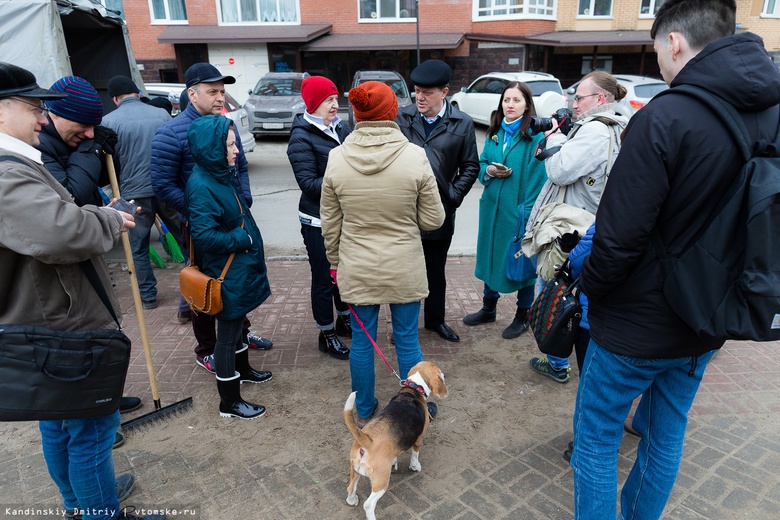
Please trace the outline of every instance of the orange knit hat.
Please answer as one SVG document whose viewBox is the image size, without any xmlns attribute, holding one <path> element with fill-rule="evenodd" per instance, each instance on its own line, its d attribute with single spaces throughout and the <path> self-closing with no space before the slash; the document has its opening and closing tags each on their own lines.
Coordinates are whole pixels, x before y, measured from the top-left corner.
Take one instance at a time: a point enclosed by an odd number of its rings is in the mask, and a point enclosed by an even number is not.
<svg viewBox="0 0 780 520">
<path fill-rule="evenodd" d="M 373 81 L 368 81 L 354 88 L 349 91 L 349 100 L 352 105 L 355 119 L 357 122 L 370 121 L 394 121 L 398 113 L 398 106 L 397 99 L 391 88 L 384 83 Z"/>
</svg>

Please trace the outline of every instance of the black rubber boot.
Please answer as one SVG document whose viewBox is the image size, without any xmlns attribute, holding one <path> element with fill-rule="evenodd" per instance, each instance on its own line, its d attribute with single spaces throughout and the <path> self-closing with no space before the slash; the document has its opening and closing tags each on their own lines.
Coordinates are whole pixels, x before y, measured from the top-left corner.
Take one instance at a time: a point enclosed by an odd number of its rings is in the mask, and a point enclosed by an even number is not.
<svg viewBox="0 0 780 520">
<path fill-rule="evenodd" d="M 236 352 L 235 362 L 236 368 L 240 375 L 240 383 L 260 383 L 268 381 L 272 379 L 272 375 L 270 371 L 257 371 L 252 368 L 249 363 L 249 349 L 245 344 L 242 350 Z"/>
<path fill-rule="evenodd" d="M 513 339 L 518 337 L 524 333 L 529 328 L 528 315 L 529 309 L 523 308 L 518 308 L 511 324 L 503 331 L 502 336 L 505 339 Z"/>
<path fill-rule="evenodd" d="M 483 307 L 478 312 L 468 315 L 463 318 L 463 322 L 467 325 L 472 326 L 487 323 L 491 323 L 496 321 L 496 307 L 498 299 L 483 297 Z"/>
<path fill-rule="evenodd" d="M 318 340 L 318 345 L 321 352 L 327 353 L 336 359 L 345 360 L 349 358 L 349 348 L 341 342 L 341 341 L 337 336 L 333 328 L 326 331 L 321 331 Z"/>
<path fill-rule="evenodd" d="M 265 414 L 266 410 L 264 406 L 246 402 L 241 398 L 240 391 L 240 387 L 241 383 L 239 374 L 237 372 L 234 378 L 227 380 L 223 380 L 217 377 L 217 385 L 220 398 L 220 402 L 219 409 L 221 417 L 235 417 L 243 419 L 254 419 Z"/>
</svg>

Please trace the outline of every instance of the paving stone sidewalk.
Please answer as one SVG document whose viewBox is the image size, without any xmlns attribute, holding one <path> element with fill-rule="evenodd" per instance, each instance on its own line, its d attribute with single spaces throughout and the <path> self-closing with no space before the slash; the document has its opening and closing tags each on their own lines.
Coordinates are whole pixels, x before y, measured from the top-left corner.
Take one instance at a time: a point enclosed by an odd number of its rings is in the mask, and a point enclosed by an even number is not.
<svg viewBox="0 0 780 520">
<path fill-rule="evenodd" d="M 160 307 L 145 314 L 163 406 L 193 395 L 194 408 L 181 418 L 173 418 L 130 435 L 125 446 L 113 451 L 117 472 L 132 471 L 139 481 L 131 503 L 166 508 L 178 517 L 208 519 L 361 519 L 368 485 L 363 478 L 360 508 L 351 508 L 344 503 L 349 437 L 345 429 L 332 439 L 317 434 L 316 424 L 331 420 L 343 401 L 349 375 L 339 363 L 325 363 L 310 341 L 316 334 L 309 303 L 310 271 L 306 261 L 270 260 L 267 265 L 274 295 L 252 316 L 253 330 L 275 341 L 272 351 L 252 353 L 254 365 L 274 372 L 275 393 L 263 392 L 270 412 L 262 430 L 256 421 L 218 421 L 213 410 L 216 391 L 212 376 L 194 365 L 192 328 L 178 323 L 176 313 L 178 269 L 157 270 Z M 572 471 L 561 455 L 570 438 L 570 420 L 577 380 L 567 385 L 533 381 L 524 387 L 513 384 L 503 397 L 493 388 L 473 388 L 477 400 L 499 403 L 524 398 L 539 400 L 538 419 L 554 421 L 556 435 L 540 436 L 521 418 L 505 412 L 490 415 L 492 435 L 476 448 L 479 458 L 462 460 L 464 447 L 444 441 L 443 428 L 466 432 L 472 427 L 469 406 L 452 397 L 451 417 L 464 418 L 453 422 L 444 413 L 426 439 L 422 473 L 413 473 L 401 463 L 377 509 L 379 519 L 573 519 Z M 681 470 L 664 519 L 780 519 L 780 343 L 731 342 L 712 360 L 692 409 Z M 19 515 L 12 512 L 26 508 L 58 508 L 59 495 L 45 469 L 36 424 L 0 422 L 0 518 L 52 518 L 43 510 Z M 455 373 L 467 372 L 486 330 L 466 327 L 459 320 L 481 304 L 481 283 L 473 277 L 474 257 L 453 257 L 448 262 L 447 318 L 464 339 L 460 344 L 430 341 L 425 358 L 446 364 Z M 142 396 L 146 404 L 138 413 L 152 411 L 149 385 L 132 298 L 121 261 L 110 264 L 125 314 L 125 330 L 135 344 L 125 394 Z M 346 382 L 331 393 L 327 388 L 317 395 L 301 395 L 294 382 L 310 378 Z M 619 480 L 624 481 L 636 453 L 638 440 L 626 435 L 619 453 Z M 312 429 L 309 446 L 298 444 L 291 451 L 262 449 L 307 428 Z M 377 363 L 377 388 L 391 393 L 392 384 Z M 498 315 L 512 317 L 511 298 L 501 298 Z M 380 338 L 389 334 L 387 319 L 380 321 Z M 529 339 L 522 346 L 522 358 L 533 353 Z"/>
</svg>

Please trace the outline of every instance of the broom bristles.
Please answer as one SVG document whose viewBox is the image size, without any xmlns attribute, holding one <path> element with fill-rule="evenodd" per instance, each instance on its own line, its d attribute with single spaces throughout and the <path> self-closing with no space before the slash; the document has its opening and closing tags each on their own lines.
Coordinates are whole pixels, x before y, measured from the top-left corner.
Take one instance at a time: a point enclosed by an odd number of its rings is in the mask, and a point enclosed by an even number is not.
<svg viewBox="0 0 780 520">
<path fill-rule="evenodd" d="M 165 233 L 165 239 L 169 249 L 169 253 L 173 261 L 177 263 L 181 263 L 185 262 L 185 258 L 176 240 L 171 233 Z"/>
<path fill-rule="evenodd" d="M 167 268 L 167 264 L 165 262 L 151 245 L 149 247 L 149 254 L 151 262 L 156 266 L 160 268 Z"/>
</svg>

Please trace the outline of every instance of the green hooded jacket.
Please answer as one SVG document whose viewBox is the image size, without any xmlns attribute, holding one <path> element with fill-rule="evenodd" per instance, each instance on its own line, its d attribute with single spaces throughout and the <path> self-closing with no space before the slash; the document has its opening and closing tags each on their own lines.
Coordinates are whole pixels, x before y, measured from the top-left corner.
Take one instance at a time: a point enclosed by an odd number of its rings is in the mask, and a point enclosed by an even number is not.
<svg viewBox="0 0 780 520">
<path fill-rule="evenodd" d="M 216 315 L 216 319 L 229 320 L 238 319 L 256 308 L 271 295 L 267 277 L 262 236 L 249 210 L 242 199 L 236 193 L 231 181 L 236 169 L 227 164 L 227 135 L 233 121 L 223 116 L 204 116 L 193 121 L 188 128 L 188 139 L 191 152 L 196 164 L 186 184 L 185 199 L 188 208 L 190 230 L 195 247 L 196 263 L 205 274 L 215 278 L 219 277 L 231 253 L 236 254 L 222 283 L 223 311 Z"/>
</svg>

